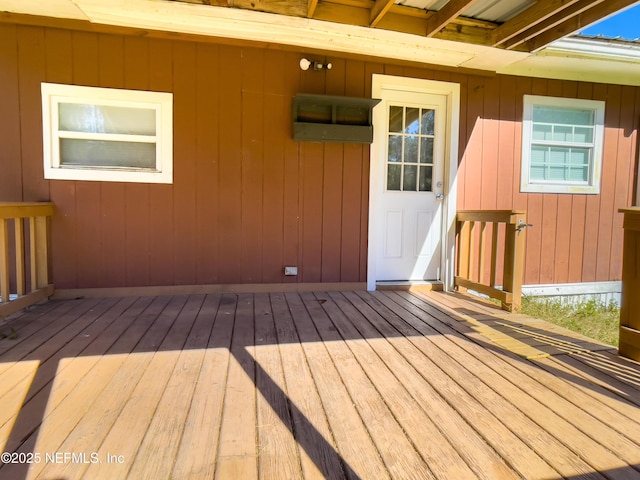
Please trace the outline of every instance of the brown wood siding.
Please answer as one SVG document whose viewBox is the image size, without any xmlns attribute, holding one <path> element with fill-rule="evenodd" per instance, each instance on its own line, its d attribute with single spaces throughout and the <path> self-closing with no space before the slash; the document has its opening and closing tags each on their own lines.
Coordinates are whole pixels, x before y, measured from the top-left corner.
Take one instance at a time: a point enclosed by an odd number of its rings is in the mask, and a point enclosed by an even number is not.
<svg viewBox="0 0 640 480">
<path fill-rule="evenodd" d="M 637 154 L 637 131 L 640 114 L 640 88 L 578 82 L 479 75 L 331 57 L 333 69 L 327 72 L 301 72 L 298 65 L 300 54 L 265 48 L 167 40 L 3 24 L 0 28 L 0 166 L 0 201 L 52 200 L 58 209 L 53 222 L 53 277 L 58 288 L 119 287 L 124 286 L 304 282 L 364 282 L 366 278 L 369 184 L 369 149 L 368 145 L 299 143 L 291 140 L 291 99 L 297 92 L 370 97 L 372 74 L 379 73 L 455 82 L 461 85 L 458 209 L 526 209 L 533 227 L 528 232 L 525 284 L 613 280 L 621 278 L 622 217 L 616 209 L 632 204 Z M 40 85 L 41 81 L 106 87 L 174 92 L 174 184 L 168 185 L 43 180 L 42 166 Z M 520 174 L 522 95 L 531 94 L 606 100 L 606 127 L 601 195 L 524 194 L 519 191 Z M 284 265 L 298 265 L 298 277 L 284 277 Z"/>
</svg>

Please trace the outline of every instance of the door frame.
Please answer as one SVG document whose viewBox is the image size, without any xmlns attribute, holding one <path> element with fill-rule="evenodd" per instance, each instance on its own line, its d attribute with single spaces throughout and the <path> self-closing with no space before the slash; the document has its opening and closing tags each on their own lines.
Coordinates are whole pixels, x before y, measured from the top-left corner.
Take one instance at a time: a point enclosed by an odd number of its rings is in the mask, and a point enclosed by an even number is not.
<svg viewBox="0 0 640 480">
<path fill-rule="evenodd" d="M 457 180 L 460 106 L 460 85 L 455 83 L 378 74 L 372 74 L 372 98 L 381 98 L 383 90 L 391 90 L 442 95 L 446 97 L 447 118 L 445 138 L 444 173 L 443 192 L 445 196 L 442 204 L 441 275 L 445 290 L 453 289 L 453 283 L 455 256 L 455 247 Z M 380 156 L 385 153 L 384 142 L 378 140 L 381 131 L 385 131 L 386 105 L 382 102 L 373 109 L 374 140 L 370 149 L 368 257 L 367 270 L 367 290 L 372 291 L 376 289 L 376 259 L 377 249 L 381 248 L 377 243 L 377 231 L 379 224 L 378 206 L 380 182 L 384 182 L 384 173 L 381 168 Z"/>
</svg>

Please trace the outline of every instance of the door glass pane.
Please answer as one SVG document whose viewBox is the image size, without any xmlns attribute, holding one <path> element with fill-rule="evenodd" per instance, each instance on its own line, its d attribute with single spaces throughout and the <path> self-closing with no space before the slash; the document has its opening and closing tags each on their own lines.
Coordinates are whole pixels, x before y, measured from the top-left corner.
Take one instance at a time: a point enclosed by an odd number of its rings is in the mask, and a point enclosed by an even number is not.
<svg viewBox="0 0 640 480">
<path fill-rule="evenodd" d="M 408 134 L 418 134 L 420 125 L 419 119 L 419 115 L 420 109 L 416 108 L 412 108 L 406 107 L 406 115 L 405 128 L 404 132 Z"/>
<path fill-rule="evenodd" d="M 402 141 L 403 137 L 398 135 L 390 135 L 388 145 L 388 162 L 402 162 Z"/>
<path fill-rule="evenodd" d="M 395 106 L 390 106 L 389 111 L 389 132 L 401 132 L 403 125 L 403 107 Z"/>
<path fill-rule="evenodd" d="M 418 138 L 415 136 L 405 136 L 404 155 L 404 163 L 418 163 Z"/>
<path fill-rule="evenodd" d="M 387 180 L 387 190 L 393 190 L 397 191 L 401 189 L 401 165 L 397 165 L 390 164 L 388 165 Z"/>
<path fill-rule="evenodd" d="M 420 159 L 420 163 L 433 164 L 433 155 L 434 139 L 427 137 L 421 137 Z"/>
<path fill-rule="evenodd" d="M 155 109 L 121 107 L 100 105 L 65 103 L 59 103 L 59 129 L 63 131 L 139 135 L 156 135 L 156 113 Z"/>
<path fill-rule="evenodd" d="M 419 175 L 419 191 L 432 191 L 432 173 L 433 167 L 429 166 L 423 166 L 420 166 Z"/>
<path fill-rule="evenodd" d="M 156 145 L 152 143 L 126 142 L 68 139 L 60 139 L 60 162 L 62 166 L 115 167 L 121 167 L 151 169 L 156 170 Z"/>
<path fill-rule="evenodd" d="M 430 109 L 428 110 L 422 110 L 421 127 L 421 135 L 434 135 L 435 110 Z"/>
<path fill-rule="evenodd" d="M 404 165 L 403 186 L 403 191 L 416 191 L 417 169 L 417 165 Z"/>
</svg>

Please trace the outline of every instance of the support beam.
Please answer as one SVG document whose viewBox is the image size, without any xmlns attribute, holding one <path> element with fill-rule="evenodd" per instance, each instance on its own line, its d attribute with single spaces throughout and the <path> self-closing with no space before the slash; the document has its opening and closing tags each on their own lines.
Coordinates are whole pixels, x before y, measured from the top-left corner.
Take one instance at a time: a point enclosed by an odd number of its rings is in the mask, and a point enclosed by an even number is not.
<svg viewBox="0 0 640 480">
<path fill-rule="evenodd" d="M 514 37 L 523 33 L 578 2 L 580 0 L 540 0 L 537 4 L 525 10 L 493 31 L 490 35 L 490 45 L 495 47 L 500 45 Z"/>
<path fill-rule="evenodd" d="M 374 5 L 371 11 L 370 18 L 370 27 L 375 27 L 379 22 L 382 18 L 389 10 L 394 4 L 394 0 L 376 0 Z"/>
<path fill-rule="evenodd" d="M 570 7 L 552 16 L 523 33 L 512 38 L 502 44 L 506 49 L 512 49 L 540 35 L 545 32 L 550 30 L 580 14 L 605 2 L 607 0 L 581 0 Z"/>
<path fill-rule="evenodd" d="M 438 12 L 429 19 L 426 34 L 427 37 L 432 37 L 445 27 L 449 23 L 455 19 L 479 0 L 451 0 L 443 6 Z"/>
<path fill-rule="evenodd" d="M 637 0 L 607 0 L 600 3 L 597 7 L 593 7 L 580 14 L 574 16 L 568 20 L 559 24 L 557 27 L 533 38 L 528 49 L 530 51 L 536 51 L 554 41 L 571 34 L 588 26 L 610 15 L 637 4 Z"/>
</svg>

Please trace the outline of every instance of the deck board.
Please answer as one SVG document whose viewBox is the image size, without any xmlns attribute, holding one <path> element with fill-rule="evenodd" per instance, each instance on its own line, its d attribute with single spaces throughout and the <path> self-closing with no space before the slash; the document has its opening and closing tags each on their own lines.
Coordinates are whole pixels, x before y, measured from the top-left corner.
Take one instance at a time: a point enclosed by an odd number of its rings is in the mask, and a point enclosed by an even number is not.
<svg viewBox="0 0 640 480">
<path fill-rule="evenodd" d="M 521 315 L 510 315 L 464 296 L 433 292 L 384 291 L 233 294 L 71 300 L 45 303 L 10 318 L 5 328 L 14 328 L 18 336 L 0 340 L 0 441 L 5 451 L 41 454 L 39 464 L 0 464 L 0 479 L 253 478 L 259 479 L 330 478 L 371 479 L 394 478 L 567 479 L 640 479 L 640 364 L 618 357 L 614 350 Z M 555 348 L 540 356 L 523 355 L 518 346 L 524 340 L 529 348 L 542 349 L 551 343 L 585 346 L 578 351 Z M 90 463 L 93 452 L 101 463 Z M 503 324 L 523 326 L 502 329 Z"/>
</svg>

